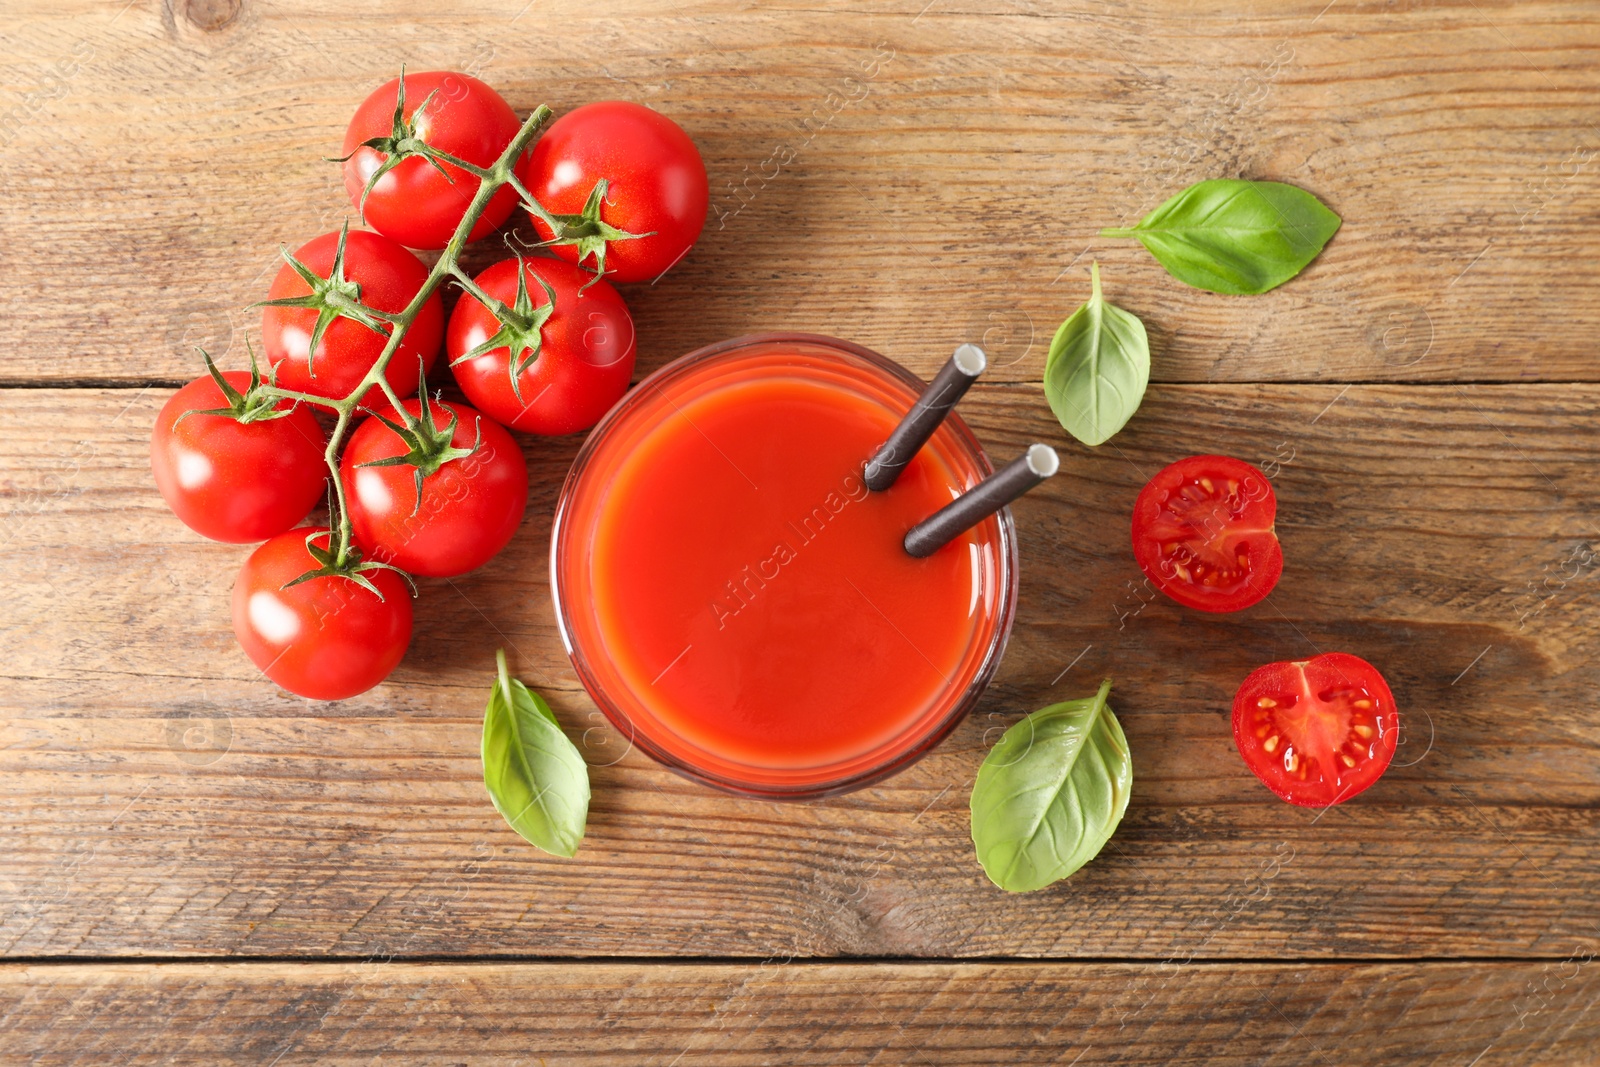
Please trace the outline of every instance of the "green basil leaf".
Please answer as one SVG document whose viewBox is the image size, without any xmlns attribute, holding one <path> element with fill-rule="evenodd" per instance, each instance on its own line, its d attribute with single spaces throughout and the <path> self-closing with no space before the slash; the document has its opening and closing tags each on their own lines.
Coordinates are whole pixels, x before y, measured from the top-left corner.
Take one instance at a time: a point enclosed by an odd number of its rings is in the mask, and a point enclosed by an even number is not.
<svg viewBox="0 0 1600 1067">
<path fill-rule="evenodd" d="M 1088 302 L 1076 310 L 1057 330 L 1047 355 L 1044 376 L 1044 393 L 1055 415 L 1066 430 L 1085 445 L 1098 446 L 1122 428 L 1138 408 L 1149 380 L 1150 356 L 1146 330 L 1138 317 L 1104 301 L 1096 262 L 1091 266 L 1092 294 Z"/>
<path fill-rule="evenodd" d="M 1099 853 L 1119 824 L 1126 809 L 1132 785 L 1132 762 L 1125 736 L 1106 700 L 1112 683 L 1107 679 L 1094 697 L 1056 704 L 1036 711 L 1009 729 L 986 757 L 978 773 L 971 799 L 971 832 L 978 859 L 989 878 L 1001 889 L 1016 892 L 1036 891 L 1075 872 Z"/>
<path fill-rule="evenodd" d="M 497 653 L 498 677 L 485 711 L 481 750 L 484 780 L 492 802 L 511 827 L 528 842 L 548 852 L 567 857 L 574 855 L 584 835 L 590 795 L 587 765 L 544 700 L 508 675 L 504 651 Z"/>
<path fill-rule="evenodd" d="M 1340 226 L 1342 219 L 1308 192 L 1284 183 L 1227 179 L 1201 181 L 1168 200 L 1131 229 L 1102 229 L 1102 237 L 1136 237 L 1172 275 L 1192 286 L 1221 294 L 1260 294 L 1294 277 L 1318 255 Z"/>
</svg>

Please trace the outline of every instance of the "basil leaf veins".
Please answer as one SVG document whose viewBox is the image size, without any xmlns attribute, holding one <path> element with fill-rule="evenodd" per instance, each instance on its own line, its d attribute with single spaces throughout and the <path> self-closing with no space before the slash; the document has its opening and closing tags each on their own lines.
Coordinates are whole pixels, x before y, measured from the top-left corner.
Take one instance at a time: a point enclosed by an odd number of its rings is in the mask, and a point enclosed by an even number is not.
<svg viewBox="0 0 1600 1067">
<path fill-rule="evenodd" d="M 518 681 L 509 677 L 504 650 L 497 652 L 498 677 L 486 707 L 481 747 L 484 780 L 493 804 L 513 829 L 530 843 L 547 852 L 568 857 L 574 855 L 584 835 L 590 795 L 587 765 L 575 746 L 563 732 L 548 704 Z"/>
<path fill-rule="evenodd" d="M 1320 252 L 1341 225 L 1341 218 L 1308 192 L 1280 182 L 1216 179 L 1199 182 L 1180 192 L 1131 228 L 1102 229 L 1101 236 L 1137 238 L 1172 275 L 1192 286 L 1221 294 L 1259 294 L 1272 289 L 1300 273 Z"/>
<path fill-rule="evenodd" d="M 1147 386 L 1150 372 L 1150 356 L 1146 329 L 1138 317 L 1103 300 L 1097 262 L 1091 266 L 1092 292 L 1090 299 L 1061 324 L 1050 345 L 1044 372 L 1044 389 L 1047 401 L 1064 428 L 1085 445 L 1097 446 L 1122 429 L 1139 406 Z"/>
<path fill-rule="evenodd" d="M 1095 696 L 1052 705 L 1035 712 L 1007 730 L 982 763 L 971 796 L 971 833 L 978 859 L 988 877 L 1001 889 L 1016 892 L 1036 891 L 1075 872 L 1099 853 L 1119 824 L 1128 804 L 1132 780 L 1132 762 L 1125 736 L 1107 701 L 1112 681 L 1106 679 Z"/>
</svg>

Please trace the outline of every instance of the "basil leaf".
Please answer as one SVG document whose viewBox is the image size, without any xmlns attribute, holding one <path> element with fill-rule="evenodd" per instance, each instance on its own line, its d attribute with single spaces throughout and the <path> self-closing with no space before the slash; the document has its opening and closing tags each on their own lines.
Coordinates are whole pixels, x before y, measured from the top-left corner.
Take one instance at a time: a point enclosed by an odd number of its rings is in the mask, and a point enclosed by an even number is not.
<svg viewBox="0 0 1600 1067">
<path fill-rule="evenodd" d="M 1066 430 L 1085 445 L 1098 446 L 1122 428 L 1138 408 L 1149 380 L 1150 358 L 1147 333 L 1139 317 L 1107 303 L 1102 296 L 1098 265 L 1091 266 L 1092 294 L 1089 301 L 1074 312 L 1057 330 L 1048 352 L 1044 374 L 1044 392 L 1053 412 Z"/>
<path fill-rule="evenodd" d="M 1221 179 L 1198 182 L 1169 200 L 1130 229 L 1104 229 L 1101 237 L 1136 237 L 1172 275 L 1194 287 L 1222 294 L 1256 294 L 1266 292 L 1295 276 L 1314 259 L 1339 228 L 1342 220 L 1309 192 L 1278 182 Z"/>
<path fill-rule="evenodd" d="M 481 750 L 484 780 L 492 802 L 511 827 L 528 842 L 548 852 L 567 857 L 574 855 L 584 835 L 590 792 L 587 766 L 543 699 L 509 676 L 503 650 L 497 653 L 498 677 L 485 711 Z"/>
<path fill-rule="evenodd" d="M 971 832 L 978 859 L 990 879 L 1001 889 L 1016 892 L 1036 891 L 1075 872 L 1099 853 L 1119 824 L 1127 806 L 1132 782 L 1132 759 L 1121 727 L 1106 701 L 1112 682 L 1107 678 L 1094 697 L 1055 704 L 1035 712 L 1009 729 L 986 757 L 978 773 L 971 799 Z"/>
</svg>

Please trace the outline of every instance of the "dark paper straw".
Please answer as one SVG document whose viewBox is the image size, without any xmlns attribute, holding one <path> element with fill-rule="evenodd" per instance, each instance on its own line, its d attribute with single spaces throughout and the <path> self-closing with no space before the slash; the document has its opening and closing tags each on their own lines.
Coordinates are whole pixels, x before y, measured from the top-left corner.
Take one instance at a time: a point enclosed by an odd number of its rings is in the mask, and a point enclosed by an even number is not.
<svg viewBox="0 0 1600 1067">
<path fill-rule="evenodd" d="M 1035 443 L 1025 453 L 910 530 L 904 540 L 904 548 L 913 557 L 926 557 L 1057 472 L 1060 460 L 1054 449 L 1046 445 Z"/>
<path fill-rule="evenodd" d="M 911 409 L 867 465 L 863 478 L 868 489 L 880 492 L 889 488 L 986 366 L 986 356 L 982 349 L 972 343 L 959 346 L 923 392 Z"/>
</svg>

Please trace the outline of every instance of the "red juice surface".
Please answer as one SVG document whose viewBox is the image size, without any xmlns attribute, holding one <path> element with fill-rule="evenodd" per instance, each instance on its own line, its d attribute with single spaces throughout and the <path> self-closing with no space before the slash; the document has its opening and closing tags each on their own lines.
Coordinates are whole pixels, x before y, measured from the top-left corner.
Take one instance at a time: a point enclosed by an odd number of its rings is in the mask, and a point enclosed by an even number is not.
<svg viewBox="0 0 1600 1067">
<path fill-rule="evenodd" d="M 869 493 L 860 470 L 915 398 L 909 387 L 872 371 L 780 345 L 667 386 L 622 422 L 596 450 L 564 522 L 570 543 L 588 545 L 557 560 L 557 579 L 570 605 L 571 636 L 592 668 L 593 680 L 652 747 L 714 775 L 784 780 L 880 761 L 945 721 L 985 661 L 996 628 L 999 527 L 993 518 L 926 559 L 912 559 L 901 546 L 906 531 L 981 478 L 983 471 L 951 441 L 929 443 L 886 493 Z"/>
</svg>

